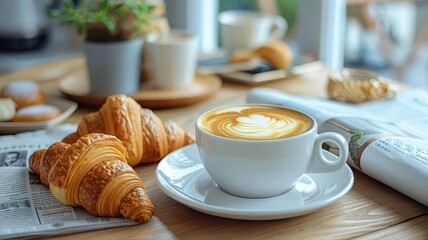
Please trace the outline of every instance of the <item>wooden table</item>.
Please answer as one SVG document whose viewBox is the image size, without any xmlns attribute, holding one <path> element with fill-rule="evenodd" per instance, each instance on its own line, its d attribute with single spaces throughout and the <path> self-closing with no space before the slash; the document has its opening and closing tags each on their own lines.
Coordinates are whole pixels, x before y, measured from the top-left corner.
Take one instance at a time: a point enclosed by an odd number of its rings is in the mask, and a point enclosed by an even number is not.
<svg viewBox="0 0 428 240">
<path fill-rule="evenodd" d="M 322 209 L 308 215 L 287 219 L 271 221 L 246 221 L 234 220 L 211 216 L 191 209 L 175 201 L 162 192 L 157 186 L 154 179 L 155 164 L 151 164 L 134 168 L 146 184 L 146 189 L 156 208 L 155 216 L 149 223 L 140 225 L 59 236 L 54 239 L 122 239 L 126 238 L 139 239 L 232 239 L 236 238 L 253 239 L 346 239 L 350 238 L 365 239 L 428 239 L 428 208 L 377 181 L 354 170 L 355 182 L 351 191 L 336 202 Z M 231 103 L 244 102 L 249 86 L 231 83 L 224 83 L 222 89 L 213 97 L 203 102 L 187 107 L 155 111 L 162 119 L 174 121 L 189 131 L 193 131 L 194 121 L 199 114 L 213 107 Z M 39 81 L 50 95 L 60 95 L 57 89 L 57 83 L 66 73 L 83 67 L 83 61 L 80 57 L 55 62 L 7 74 L 0 76 L 0 84 L 16 79 L 33 79 Z M 325 97 L 326 71 L 316 71 L 296 78 L 269 83 L 261 87 L 276 88 L 290 93 L 321 97 Z M 78 123 L 84 114 L 96 110 L 92 108 L 79 107 L 75 114 L 66 122 L 73 123 Z"/>
</svg>

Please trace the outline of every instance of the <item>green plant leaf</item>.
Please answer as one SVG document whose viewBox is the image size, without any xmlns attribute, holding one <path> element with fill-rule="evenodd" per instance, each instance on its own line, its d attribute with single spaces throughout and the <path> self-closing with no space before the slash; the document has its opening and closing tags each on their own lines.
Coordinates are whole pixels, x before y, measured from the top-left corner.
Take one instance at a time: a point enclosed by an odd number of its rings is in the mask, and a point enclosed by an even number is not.
<svg viewBox="0 0 428 240">
<path fill-rule="evenodd" d="M 110 32 L 111 33 L 113 33 L 115 29 L 115 21 L 113 17 L 111 16 L 107 16 L 105 20 L 103 22 L 107 28 Z"/>
<path fill-rule="evenodd" d="M 59 19 L 64 24 L 75 25 L 79 32 L 80 33 L 89 30 L 88 24 L 94 24 L 99 23 L 105 25 L 106 29 L 113 35 L 116 33 L 129 36 L 134 34 L 128 32 L 129 29 L 123 30 L 129 33 L 122 34 L 124 31 L 115 31 L 115 28 L 121 28 L 121 26 L 117 24 L 118 17 L 132 17 L 135 21 L 135 29 L 131 29 L 131 31 L 141 31 L 146 24 L 147 26 L 154 17 L 152 13 L 155 8 L 153 5 L 149 5 L 146 0 L 138 1 L 140 0 L 123 0 L 119 1 L 113 0 L 100 0 L 94 4 L 93 2 L 84 2 L 76 8 L 72 0 L 65 0 L 63 3 L 62 9 L 49 11 L 48 14 L 50 17 Z M 109 37 L 109 39 L 117 39 L 114 37 Z"/>
<path fill-rule="evenodd" d="M 109 7 L 109 0 L 101 0 L 100 5 L 100 9 L 108 9 Z"/>
</svg>

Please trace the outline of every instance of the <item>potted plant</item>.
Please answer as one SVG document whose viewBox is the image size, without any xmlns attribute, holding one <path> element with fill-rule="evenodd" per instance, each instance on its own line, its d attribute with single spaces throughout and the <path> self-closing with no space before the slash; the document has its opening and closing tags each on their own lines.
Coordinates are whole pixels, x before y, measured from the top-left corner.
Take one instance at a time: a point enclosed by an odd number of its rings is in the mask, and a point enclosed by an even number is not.
<svg viewBox="0 0 428 240">
<path fill-rule="evenodd" d="M 145 0 L 110 0 L 86 1 L 77 6 L 70 0 L 64 2 L 62 9 L 51 10 L 48 14 L 52 17 L 59 19 L 62 23 L 76 26 L 79 33 L 84 34 L 84 50 L 88 71 L 91 93 L 95 94 L 106 95 L 119 93 L 128 94 L 138 91 L 139 87 L 140 59 L 143 43 L 143 38 L 141 32 L 150 22 L 154 6 L 149 5 Z"/>
</svg>

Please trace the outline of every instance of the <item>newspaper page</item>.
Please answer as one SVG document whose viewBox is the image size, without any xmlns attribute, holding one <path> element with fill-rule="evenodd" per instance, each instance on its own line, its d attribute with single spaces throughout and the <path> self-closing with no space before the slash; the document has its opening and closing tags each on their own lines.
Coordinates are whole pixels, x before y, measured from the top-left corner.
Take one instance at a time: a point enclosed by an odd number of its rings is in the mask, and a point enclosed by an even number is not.
<svg viewBox="0 0 428 240">
<path fill-rule="evenodd" d="M 416 200 L 428 207 L 428 186 L 425 184 L 428 180 L 428 140 L 409 137 L 404 133 L 389 124 L 384 124 L 357 118 L 349 118 L 346 117 L 330 119 L 319 126 L 319 132 L 337 132 L 346 138 L 349 144 L 349 153 L 348 164 L 352 167 Z M 338 153 L 337 147 L 325 144 L 324 148 L 334 153 Z"/>
<path fill-rule="evenodd" d="M 41 148 L 47 148 L 53 143 L 59 141 L 68 134 L 76 130 L 76 125 L 62 125 L 51 130 L 46 131 L 44 130 L 0 137 L 0 239 L 22 238 L 24 237 L 29 238 L 52 235 L 56 235 L 90 230 L 132 225 L 137 223 L 124 218 L 95 217 L 86 212 L 83 208 L 79 207 L 66 206 L 60 203 L 50 192 L 49 188 L 40 183 L 40 179 L 37 175 L 30 172 L 28 166 L 28 159 L 33 152 Z"/>
<path fill-rule="evenodd" d="M 390 100 L 376 101 L 358 104 L 351 104 L 316 98 L 311 98 L 287 94 L 281 91 L 272 89 L 254 88 L 247 97 L 247 102 L 280 105 L 290 107 L 307 113 L 314 117 L 318 123 L 318 132 L 337 132 L 346 138 L 349 144 L 349 155 L 347 163 L 352 167 L 385 184 L 423 204 L 428 206 L 428 180 L 428 93 L 418 90 L 410 90 L 398 93 L 395 99 Z M 337 154 L 337 148 L 325 144 L 324 148 Z"/>
</svg>

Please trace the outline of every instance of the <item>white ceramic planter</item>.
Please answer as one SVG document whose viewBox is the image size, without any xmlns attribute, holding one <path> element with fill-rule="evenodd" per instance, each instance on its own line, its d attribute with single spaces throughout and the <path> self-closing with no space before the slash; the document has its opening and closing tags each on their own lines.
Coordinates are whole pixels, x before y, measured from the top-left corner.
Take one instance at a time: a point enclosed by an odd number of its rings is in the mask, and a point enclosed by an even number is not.
<svg viewBox="0 0 428 240">
<path fill-rule="evenodd" d="M 131 94 L 139 90 L 140 59 L 143 43 L 142 37 L 128 41 L 112 42 L 84 42 L 84 49 L 90 84 L 91 94 L 108 95 L 120 93 L 127 94 Z"/>
</svg>

